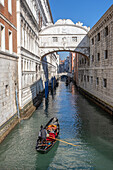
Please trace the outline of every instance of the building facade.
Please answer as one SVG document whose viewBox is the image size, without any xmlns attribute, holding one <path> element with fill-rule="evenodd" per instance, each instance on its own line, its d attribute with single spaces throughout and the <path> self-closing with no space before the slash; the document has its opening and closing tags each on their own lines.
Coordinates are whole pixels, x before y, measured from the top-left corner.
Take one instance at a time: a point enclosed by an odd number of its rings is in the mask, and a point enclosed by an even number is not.
<svg viewBox="0 0 113 170">
<path fill-rule="evenodd" d="M 45 81 L 57 75 L 58 65 L 58 57 L 57 53 L 50 54 L 45 56 L 41 59 L 39 43 L 40 43 L 39 34 L 42 28 L 49 24 L 53 23 L 53 20 L 48 0 L 1 0 L 0 3 L 0 121 L 0 142 L 18 122 L 18 118 L 26 116 L 28 112 L 32 113 L 36 108 L 36 104 L 34 108 L 35 101 L 37 103 L 39 93 L 43 92 L 45 85 Z"/>
<path fill-rule="evenodd" d="M 48 0 L 31 0 L 33 1 L 25 0 L 23 1 L 17 0 L 17 8 L 18 6 L 17 13 L 17 26 L 18 44 L 17 44 L 19 59 L 18 67 L 19 87 L 19 101 L 20 111 L 21 109 L 23 113 L 24 112 L 24 108 L 32 101 L 36 98 L 38 94 L 44 90 L 45 82 L 47 79 L 56 74 L 56 69 L 55 62 L 56 64 L 55 52 L 54 54 L 50 54 L 47 56 L 43 57 L 43 59 L 40 58 L 39 39 L 39 33 L 43 27 L 44 27 L 48 24 L 53 23 L 53 21 L 49 4 Z"/>
<path fill-rule="evenodd" d="M 90 58 L 88 59 L 81 55 L 79 55 L 79 79 L 78 86 L 90 94 L 91 94 L 95 101 L 104 107 L 104 109 L 108 111 L 112 114 L 113 114 L 113 4 L 101 18 L 93 27 L 89 32 L 88 34 L 90 38 Z"/>
<path fill-rule="evenodd" d="M 16 103 L 17 93 L 16 93 L 18 86 L 18 73 L 17 75 L 18 69 L 18 65 L 17 46 L 17 27 L 16 8 L 16 0 L 11 1 L 5 0 L 1 0 L 0 3 L 0 130 L 4 125 L 4 124 L 10 120 L 10 119 L 16 115 L 17 111 L 17 107 Z"/>
</svg>

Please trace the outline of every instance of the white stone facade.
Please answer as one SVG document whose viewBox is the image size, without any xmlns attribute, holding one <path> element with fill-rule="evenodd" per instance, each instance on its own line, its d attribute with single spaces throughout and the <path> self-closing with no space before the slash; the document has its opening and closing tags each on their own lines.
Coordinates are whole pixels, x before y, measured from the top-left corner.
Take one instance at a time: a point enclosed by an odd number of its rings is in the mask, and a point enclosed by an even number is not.
<svg viewBox="0 0 113 170">
<path fill-rule="evenodd" d="M 89 38 L 87 34 L 90 29 L 90 28 L 82 25 L 84 24 L 79 22 L 75 24 L 70 20 L 68 18 L 67 20 L 63 20 L 59 19 L 55 24 L 49 23 L 45 28 L 44 26 L 39 34 L 39 37 L 40 43 L 39 43 L 41 51 L 41 57 L 42 57 L 49 53 L 60 51 L 67 51 L 78 52 L 83 54 L 87 56 L 89 56 Z"/>
<path fill-rule="evenodd" d="M 88 34 L 90 38 L 90 57 L 88 62 L 83 56 L 79 56 L 79 82 L 78 86 L 85 90 L 100 100 L 113 110 L 113 4 L 108 10 L 94 26 L 89 32 Z"/>
<path fill-rule="evenodd" d="M 17 111 L 16 102 L 15 92 L 17 85 L 18 81 L 17 77 L 18 65 L 17 56 L 12 56 L 7 53 L 0 53 L 0 126 L 1 126 L 6 122 L 13 116 L 15 115 Z"/>
<path fill-rule="evenodd" d="M 13 0 L 13 5 L 12 7 L 12 3 L 10 3 L 11 7 L 10 9 L 6 1 L 0 1 L 0 141 L 1 139 L 1 130 L 4 126 L 4 124 L 9 121 L 11 117 L 15 118 L 18 116 L 17 115 L 16 94 L 17 93 L 15 93 L 18 86 L 18 73 L 17 75 L 18 69 L 18 65 L 17 46 L 17 37 L 16 18 L 16 0 Z"/>
<path fill-rule="evenodd" d="M 20 109 L 22 109 L 30 102 L 37 97 L 38 93 L 44 91 L 45 81 L 47 81 L 47 68 L 49 73 L 50 72 L 49 78 L 54 75 L 55 77 L 56 73 L 56 67 L 55 62 L 56 64 L 57 60 L 54 61 L 54 57 L 51 56 L 53 55 L 49 55 L 42 59 L 44 60 L 42 62 L 40 57 L 39 40 L 39 33 L 41 29 L 49 23 L 53 22 L 49 5 L 48 0 L 43 0 L 45 1 L 39 0 L 27 0 L 21 1 L 17 0 L 17 24 L 18 44 L 18 49 L 19 61 L 18 65 L 19 83 L 19 103 Z M 50 68 L 52 68 L 52 71 L 50 71 Z"/>
</svg>

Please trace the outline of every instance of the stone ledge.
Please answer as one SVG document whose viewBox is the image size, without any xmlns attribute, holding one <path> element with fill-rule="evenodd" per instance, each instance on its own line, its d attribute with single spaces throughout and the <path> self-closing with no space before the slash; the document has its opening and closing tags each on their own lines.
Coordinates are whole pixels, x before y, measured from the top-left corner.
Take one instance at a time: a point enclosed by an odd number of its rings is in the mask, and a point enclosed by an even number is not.
<svg viewBox="0 0 113 170">
<path fill-rule="evenodd" d="M 107 103 L 106 103 L 100 99 L 88 92 L 80 87 L 77 87 L 80 93 L 84 95 L 85 97 L 90 99 L 92 101 L 99 106 L 104 110 L 112 115 L 113 115 L 113 107 Z"/>
<path fill-rule="evenodd" d="M 35 110 L 37 109 L 42 102 L 44 95 L 44 90 L 42 93 L 38 94 L 38 96 L 32 101 L 28 103 L 30 104 L 26 104 L 28 105 L 23 108 L 25 109 L 20 110 L 20 113 L 21 117 L 19 120 L 16 115 L 16 118 L 15 116 L 13 117 L 7 122 L 6 123 L 0 130 L 0 144 L 10 132 L 21 120 L 25 120 L 30 118 Z"/>
<path fill-rule="evenodd" d="M 0 131 L 0 144 L 10 132 L 17 124 L 18 124 L 19 120 L 16 116 L 16 118 L 14 118 L 7 123 Z"/>
</svg>

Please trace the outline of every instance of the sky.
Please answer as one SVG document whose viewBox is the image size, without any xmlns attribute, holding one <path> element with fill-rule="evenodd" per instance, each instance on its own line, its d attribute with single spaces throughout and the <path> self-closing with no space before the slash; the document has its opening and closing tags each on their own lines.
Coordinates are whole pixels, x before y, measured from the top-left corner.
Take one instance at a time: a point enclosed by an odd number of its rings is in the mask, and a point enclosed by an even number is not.
<svg viewBox="0 0 113 170">
<path fill-rule="evenodd" d="M 91 29 L 103 15 L 109 8 L 113 3 L 113 0 L 49 0 L 51 10 L 53 18 L 54 24 L 57 20 L 62 19 L 70 19 L 75 23 L 79 22 L 78 21 L 82 22 L 84 26 L 89 26 Z M 65 53 L 63 53 L 63 56 L 65 56 Z"/>
</svg>

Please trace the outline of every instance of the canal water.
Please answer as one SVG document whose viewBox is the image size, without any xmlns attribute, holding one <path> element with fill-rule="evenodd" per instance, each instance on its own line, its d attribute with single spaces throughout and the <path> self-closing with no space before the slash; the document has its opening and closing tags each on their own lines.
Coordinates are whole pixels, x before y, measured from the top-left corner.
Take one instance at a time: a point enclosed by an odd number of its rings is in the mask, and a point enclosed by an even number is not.
<svg viewBox="0 0 113 170">
<path fill-rule="evenodd" d="M 113 170 L 113 120 L 109 115 L 94 104 L 85 98 L 78 92 L 73 84 L 66 86 L 64 82 L 60 82 L 59 86 L 56 90 L 52 96 L 50 93 L 47 103 L 44 98 L 43 101 L 39 108 L 35 111 L 33 115 L 29 120 L 25 120 L 21 121 L 7 137 L 0 146 L 0 170 L 63 170 L 67 170 L 65 169 L 74 170 Z M 58 117 L 60 124 L 60 130 L 59 139 L 60 139 L 73 144 L 77 146 L 72 146 L 61 142 L 57 142 L 55 146 L 46 154 L 41 154 L 36 151 L 35 148 L 38 133 L 41 124 L 45 125 L 52 117 Z"/>
</svg>

